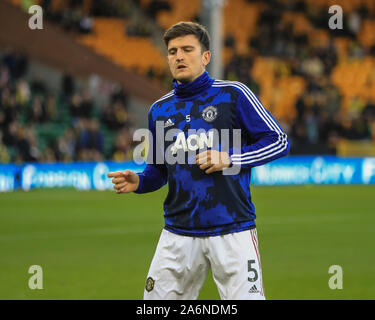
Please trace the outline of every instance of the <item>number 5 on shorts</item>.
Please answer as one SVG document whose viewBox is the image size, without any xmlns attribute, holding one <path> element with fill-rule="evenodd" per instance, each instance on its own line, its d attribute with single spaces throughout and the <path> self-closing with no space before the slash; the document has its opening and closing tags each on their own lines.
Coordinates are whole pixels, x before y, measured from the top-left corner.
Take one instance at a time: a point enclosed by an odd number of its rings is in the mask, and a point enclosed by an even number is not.
<svg viewBox="0 0 375 320">
<path fill-rule="evenodd" d="M 256 269 L 251 266 L 254 262 L 255 264 L 255 260 L 248 260 L 248 272 L 253 272 L 254 274 L 255 275 L 251 278 L 252 277 L 248 277 L 248 281 L 253 282 L 255 282 L 258 278 L 258 273 Z"/>
</svg>

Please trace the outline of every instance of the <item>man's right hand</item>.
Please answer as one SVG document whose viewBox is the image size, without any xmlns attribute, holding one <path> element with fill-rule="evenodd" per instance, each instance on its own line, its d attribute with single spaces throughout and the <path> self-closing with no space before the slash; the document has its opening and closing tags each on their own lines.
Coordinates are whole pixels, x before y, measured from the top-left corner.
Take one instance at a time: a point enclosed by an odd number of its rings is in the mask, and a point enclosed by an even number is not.
<svg viewBox="0 0 375 320">
<path fill-rule="evenodd" d="M 138 189 L 139 183 L 139 176 L 133 172 L 129 170 L 127 170 L 123 171 L 109 172 L 107 176 L 109 178 L 113 178 L 112 180 L 113 186 L 116 191 L 117 194 L 124 193 L 129 193 L 134 191 Z"/>
</svg>

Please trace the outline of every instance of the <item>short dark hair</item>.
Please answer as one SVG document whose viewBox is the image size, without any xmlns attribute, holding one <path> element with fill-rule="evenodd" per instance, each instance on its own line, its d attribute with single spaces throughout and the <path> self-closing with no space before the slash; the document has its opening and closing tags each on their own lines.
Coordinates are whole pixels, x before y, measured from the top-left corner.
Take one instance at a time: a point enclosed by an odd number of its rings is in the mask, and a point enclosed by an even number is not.
<svg viewBox="0 0 375 320">
<path fill-rule="evenodd" d="M 163 38 L 166 46 L 168 47 L 169 41 L 173 39 L 178 37 L 192 34 L 197 38 L 201 45 L 203 51 L 210 50 L 210 37 L 208 32 L 204 26 L 198 23 L 192 22 L 179 22 L 168 29 L 165 33 Z"/>
</svg>

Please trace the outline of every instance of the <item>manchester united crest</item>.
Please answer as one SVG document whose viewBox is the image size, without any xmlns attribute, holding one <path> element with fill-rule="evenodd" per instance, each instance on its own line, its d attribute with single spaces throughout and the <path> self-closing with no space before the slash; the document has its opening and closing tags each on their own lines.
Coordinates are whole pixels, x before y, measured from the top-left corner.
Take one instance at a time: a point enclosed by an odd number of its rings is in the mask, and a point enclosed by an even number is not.
<svg viewBox="0 0 375 320">
<path fill-rule="evenodd" d="M 210 105 L 212 106 L 207 106 L 202 112 L 202 117 L 205 121 L 210 122 L 214 121 L 217 117 L 218 114 L 217 107 Z"/>
<path fill-rule="evenodd" d="M 154 280 L 150 277 L 148 277 L 146 281 L 146 286 L 145 288 L 147 292 L 149 292 L 153 290 L 154 286 L 155 280 Z"/>
</svg>

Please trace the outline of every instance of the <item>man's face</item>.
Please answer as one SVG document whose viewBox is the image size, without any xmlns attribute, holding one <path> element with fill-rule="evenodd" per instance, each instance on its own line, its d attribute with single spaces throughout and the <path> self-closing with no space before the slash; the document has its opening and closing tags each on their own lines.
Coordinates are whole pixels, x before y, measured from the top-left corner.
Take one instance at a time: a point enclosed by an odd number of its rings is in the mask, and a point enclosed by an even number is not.
<svg viewBox="0 0 375 320">
<path fill-rule="evenodd" d="M 168 62 L 173 78 L 177 80 L 178 83 L 191 82 L 201 75 L 205 70 L 206 65 L 210 62 L 210 51 L 206 51 L 202 52 L 202 48 L 198 39 L 193 35 L 187 35 L 171 39 L 168 44 Z"/>
</svg>

